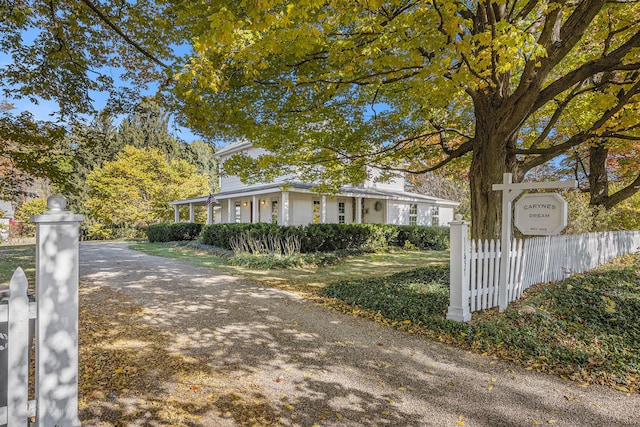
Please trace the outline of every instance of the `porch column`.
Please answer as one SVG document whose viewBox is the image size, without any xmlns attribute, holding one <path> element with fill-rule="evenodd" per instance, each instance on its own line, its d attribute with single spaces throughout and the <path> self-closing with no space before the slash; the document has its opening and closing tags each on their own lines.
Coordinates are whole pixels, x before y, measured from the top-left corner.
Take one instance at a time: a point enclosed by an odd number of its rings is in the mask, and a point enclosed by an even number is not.
<svg viewBox="0 0 640 427">
<path fill-rule="evenodd" d="M 189 221 L 190 223 L 194 223 L 195 221 L 195 208 L 193 203 L 189 203 Z"/>
<path fill-rule="evenodd" d="M 179 205 L 174 205 L 174 222 L 178 223 L 179 221 L 180 223 L 180 218 Z"/>
<path fill-rule="evenodd" d="M 235 222 L 235 218 L 232 217 L 233 208 L 234 202 L 233 204 L 233 199 L 228 199 L 227 202 L 227 223 L 231 223 Z"/>
<path fill-rule="evenodd" d="M 384 224 L 388 224 L 389 219 L 388 215 L 389 201 L 388 199 L 385 199 L 384 205 L 383 218 L 383 222 Z"/>
<path fill-rule="evenodd" d="M 356 197 L 356 212 L 355 214 L 356 224 L 361 224 L 362 222 L 362 198 L 360 197 Z"/>
<path fill-rule="evenodd" d="M 320 221 L 321 223 L 325 223 L 327 222 L 326 207 L 326 195 L 322 195 L 321 198 L 321 213 L 320 211 L 321 217 Z"/>
<path fill-rule="evenodd" d="M 281 224 L 279 225 L 288 226 L 289 224 L 290 219 L 289 216 L 289 192 L 283 190 L 281 198 L 282 200 L 281 207 Z"/>
<path fill-rule="evenodd" d="M 258 219 L 259 213 L 259 202 L 257 198 L 258 197 L 254 195 L 253 197 L 252 195 L 252 204 L 251 209 L 252 207 L 251 223 L 255 223 L 259 222 L 259 217 Z"/>
<path fill-rule="evenodd" d="M 207 213 L 206 224 L 208 225 L 213 223 L 214 221 L 214 207 L 213 203 L 209 203 L 207 206 Z"/>
</svg>

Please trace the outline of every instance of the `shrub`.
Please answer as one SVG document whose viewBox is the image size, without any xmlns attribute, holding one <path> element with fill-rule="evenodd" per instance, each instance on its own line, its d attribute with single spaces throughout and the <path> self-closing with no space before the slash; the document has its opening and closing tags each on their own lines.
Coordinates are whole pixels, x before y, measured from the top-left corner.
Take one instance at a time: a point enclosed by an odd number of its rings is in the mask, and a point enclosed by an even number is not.
<svg viewBox="0 0 640 427">
<path fill-rule="evenodd" d="M 265 223 L 250 224 L 246 223 L 212 224 L 204 227 L 199 237 L 200 243 L 232 250 L 232 245 L 242 242 L 246 243 L 253 238 L 254 243 L 268 241 L 276 238 L 283 242 L 289 239 L 300 243 L 300 253 L 307 253 L 343 251 L 376 251 L 383 250 L 390 246 L 404 247 L 407 241 L 414 246 L 423 250 L 446 250 L 449 245 L 449 229 L 444 227 L 401 226 L 378 224 L 312 224 L 305 226 L 279 226 L 275 224 Z"/>
<path fill-rule="evenodd" d="M 449 246 L 449 228 L 445 227 L 433 227 L 411 226 L 399 226 L 395 246 L 404 247 L 408 243 L 422 250 L 446 250 Z"/>
<path fill-rule="evenodd" d="M 160 223 L 149 225 L 146 230 L 147 237 L 150 242 L 188 241 L 191 240 L 195 240 L 201 232 L 203 227 L 202 224 L 192 223 Z"/>
</svg>

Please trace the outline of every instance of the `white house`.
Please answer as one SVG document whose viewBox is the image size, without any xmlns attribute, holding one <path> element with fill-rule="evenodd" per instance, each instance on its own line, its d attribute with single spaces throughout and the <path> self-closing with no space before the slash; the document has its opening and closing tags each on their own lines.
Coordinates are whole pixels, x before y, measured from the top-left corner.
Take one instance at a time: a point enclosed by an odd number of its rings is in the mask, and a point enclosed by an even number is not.
<svg viewBox="0 0 640 427">
<path fill-rule="evenodd" d="M 254 157 L 264 153 L 264 149 L 253 147 L 250 142 L 241 141 L 229 145 L 215 153 L 220 161 L 220 192 L 214 195 L 216 202 L 207 204 L 210 195 L 170 202 L 175 210 L 175 221 L 180 222 L 179 206 L 190 206 L 190 223 L 195 219 L 195 206 L 207 206 L 207 223 L 246 223 L 269 222 L 285 225 L 306 225 L 312 223 L 373 223 L 407 225 L 446 225 L 453 220 L 454 209 L 459 203 L 452 201 L 404 191 L 405 182 L 404 177 L 399 176 L 389 182 L 383 183 L 370 179 L 360 186 L 346 186 L 336 195 L 324 195 L 311 191 L 312 183 L 300 181 L 294 177 L 280 177 L 272 182 L 249 185 L 243 184 L 237 176 L 232 176 L 224 174 L 224 162 L 235 154 L 241 152 Z"/>
</svg>

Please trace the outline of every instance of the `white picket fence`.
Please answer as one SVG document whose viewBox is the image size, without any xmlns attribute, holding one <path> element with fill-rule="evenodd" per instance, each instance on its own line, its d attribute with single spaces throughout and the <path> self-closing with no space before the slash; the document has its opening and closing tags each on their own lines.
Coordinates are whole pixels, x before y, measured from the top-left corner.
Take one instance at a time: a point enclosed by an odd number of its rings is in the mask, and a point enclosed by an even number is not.
<svg viewBox="0 0 640 427">
<path fill-rule="evenodd" d="M 9 288 L 10 292 L 7 303 L 0 305 L 0 323 L 6 323 L 7 327 L 3 328 L 7 333 L 7 344 L 1 347 L 4 353 L 0 359 L 1 363 L 6 365 L 7 376 L 3 376 L 3 381 L 6 380 L 6 386 L 2 386 L 3 393 L 0 397 L 0 404 L 5 406 L 0 407 L 0 425 L 19 426 L 26 425 L 27 419 L 36 415 L 36 409 L 35 400 L 28 400 L 30 351 L 32 344 L 32 337 L 29 330 L 30 319 L 36 319 L 36 302 L 30 302 L 27 293 L 27 279 L 22 269 L 18 268 L 13 275 Z M 9 344 L 8 340 L 9 336 L 11 340 Z"/>
<path fill-rule="evenodd" d="M 7 300 L 0 303 L 0 389 L 0 426 L 25 427 L 32 425 L 36 427 L 79 427 L 78 410 L 78 224 L 83 218 L 66 210 L 66 202 L 63 197 L 53 196 L 47 200 L 48 211 L 31 219 L 36 225 L 36 302 L 29 302 L 27 277 L 19 267 L 10 281 Z M 29 374 L 30 352 L 33 345 L 33 328 L 35 327 L 35 375 L 31 379 Z M 35 399 L 29 400 L 29 388 L 31 380 L 35 390 Z"/>
<path fill-rule="evenodd" d="M 507 302 L 512 302 L 521 297 L 522 293 L 532 285 L 561 280 L 573 274 L 578 274 L 594 268 L 624 254 L 633 253 L 640 250 L 640 231 L 615 231 L 609 232 L 556 236 L 537 237 L 524 240 L 513 240 L 510 245 L 507 279 Z M 451 223 L 451 268 L 450 303 L 447 318 L 459 321 L 470 321 L 472 312 L 497 307 L 499 303 L 499 280 L 501 265 L 501 252 L 500 241 L 468 241 L 466 237 L 467 225 L 463 220 Z"/>
</svg>

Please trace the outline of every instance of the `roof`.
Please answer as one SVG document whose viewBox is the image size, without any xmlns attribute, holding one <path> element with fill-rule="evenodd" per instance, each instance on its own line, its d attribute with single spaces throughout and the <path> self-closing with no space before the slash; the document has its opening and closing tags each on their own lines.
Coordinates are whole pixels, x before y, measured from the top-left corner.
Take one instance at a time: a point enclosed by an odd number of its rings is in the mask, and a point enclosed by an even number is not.
<svg viewBox="0 0 640 427">
<path fill-rule="evenodd" d="M 443 206 L 450 206 L 454 207 L 460 204 L 457 202 L 425 195 L 403 191 L 386 190 L 347 186 L 349 187 L 342 187 L 339 192 L 334 195 L 338 196 L 374 198 L 415 202 L 428 202 Z M 282 191 L 284 187 L 289 191 L 299 190 L 297 192 L 314 193 L 310 190 L 315 186 L 311 184 L 300 182 L 292 182 L 285 185 L 274 183 L 248 187 L 240 190 L 219 192 L 214 195 L 217 200 L 244 197 Z M 204 195 L 199 197 L 169 202 L 170 205 L 183 205 L 192 203 L 197 205 L 206 203 L 208 195 Z"/>
<path fill-rule="evenodd" d="M 239 140 L 228 145 L 224 147 L 217 151 L 214 155 L 220 157 L 224 155 L 230 155 L 248 148 L 252 147 L 252 143 L 248 141 L 243 139 L 244 140 Z"/>
</svg>

